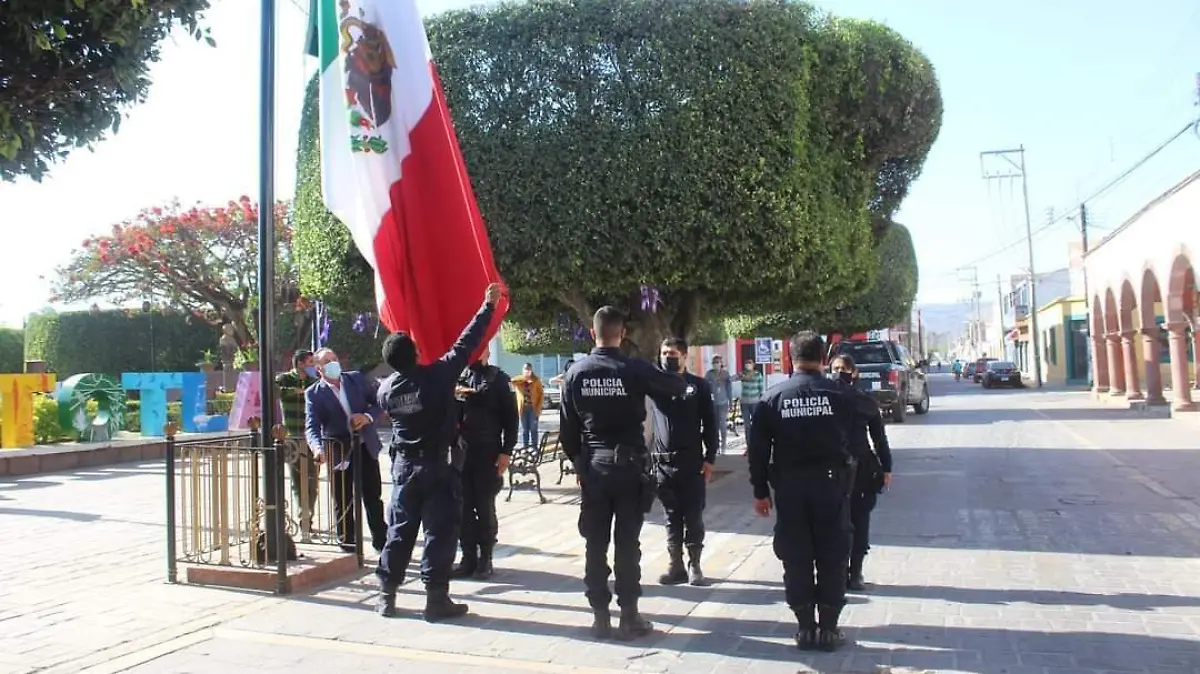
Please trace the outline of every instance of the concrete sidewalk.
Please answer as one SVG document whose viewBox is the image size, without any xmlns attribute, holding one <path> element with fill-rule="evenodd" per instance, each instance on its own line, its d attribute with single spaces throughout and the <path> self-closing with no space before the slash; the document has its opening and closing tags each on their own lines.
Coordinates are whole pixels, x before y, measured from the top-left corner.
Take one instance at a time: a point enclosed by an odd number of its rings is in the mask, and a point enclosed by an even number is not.
<svg viewBox="0 0 1200 674">
<path fill-rule="evenodd" d="M 458 624 L 429 625 L 414 616 L 423 603 L 419 583 L 401 589 L 404 616 L 387 622 L 371 612 L 375 581 L 369 576 L 309 596 L 276 598 L 162 584 L 161 471 L 150 465 L 124 475 L 83 473 L 0 483 L 0 533 L 25 543 L 14 562 L 0 566 L 0 672 L 321 672 L 628 672 L 962 672 L 989 674 L 1195 674 L 1200 668 L 1200 487 L 1200 451 L 1168 421 L 1139 419 L 1091 407 L 1072 393 L 992 392 L 962 387 L 935 390 L 932 412 L 887 427 L 896 455 L 896 483 L 876 510 L 867 594 L 852 595 L 843 619 L 854 645 L 834 655 L 801 654 L 791 645 L 792 617 L 782 602 L 781 571 L 770 544 L 771 520 L 753 516 L 740 446 L 720 460 L 718 468 L 735 470 L 711 485 L 705 571 L 720 582 L 710 588 L 660 587 L 654 582 L 665 563 L 661 513 L 656 506 L 643 534 L 644 611 L 659 625 L 657 634 L 632 644 L 598 643 L 586 636 L 590 617 L 581 583 L 583 542 L 577 532 L 578 496 L 571 477 L 556 488 L 557 466 L 547 465 L 547 505 L 527 490 L 500 504 L 499 574 L 491 582 L 456 582 L 451 591 L 471 605 L 472 616 Z"/>
</svg>

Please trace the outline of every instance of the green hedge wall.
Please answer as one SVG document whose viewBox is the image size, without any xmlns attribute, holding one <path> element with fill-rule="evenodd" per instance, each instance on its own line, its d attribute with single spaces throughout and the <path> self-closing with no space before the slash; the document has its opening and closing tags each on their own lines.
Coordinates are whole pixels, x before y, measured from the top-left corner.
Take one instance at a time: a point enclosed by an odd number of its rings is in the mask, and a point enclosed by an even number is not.
<svg viewBox="0 0 1200 674">
<path fill-rule="evenodd" d="M 0 373 L 19 373 L 23 372 L 24 333 L 21 329 L 0 328 Z"/>
<path fill-rule="evenodd" d="M 119 376 L 123 372 L 148 371 L 151 367 L 150 326 L 153 321 L 155 353 L 154 364 L 156 371 L 194 371 L 206 349 L 218 353 L 219 329 L 198 321 L 190 322 L 182 315 L 156 313 L 148 314 L 115 310 L 95 312 L 86 311 L 35 315 L 26 324 L 24 350 L 26 360 L 43 360 L 50 370 L 59 374 L 60 378 L 75 374 L 92 372 Z"/>
</svg>

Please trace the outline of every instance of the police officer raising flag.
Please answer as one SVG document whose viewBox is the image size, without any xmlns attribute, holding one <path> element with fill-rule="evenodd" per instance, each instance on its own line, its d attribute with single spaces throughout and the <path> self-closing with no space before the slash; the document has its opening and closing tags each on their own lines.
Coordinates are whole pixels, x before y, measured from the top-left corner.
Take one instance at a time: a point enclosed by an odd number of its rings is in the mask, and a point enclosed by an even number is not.
<svg viewBox="0 0 1200 674">
<path fill-rule="evenodd" d="M 386 617 L 394 616 L 396 593 L 412 556 L 418 533 L 424 524 L 425 536 L 421 573 L 426 589 L 425 620 L 432 622 L 460 617 L 468 612 L 467 606 L 450 601 L 449 585 L 462 509 L 460 466 L 450 464 L 450 446 L 454 439 L 458 408 L 455 399 L 455 385 L 471 354 L 481 345 L 501 294 L 500 284 L 488 285 L 483 305 L 450 350 L 430 365 L 419 365 L 417 347 L 411 336 L 403 332 L 393 333 L 384 341 L 382 357 L 396 372 L 381 382 L 378 394 L 380 406 L 389 414 L 393 430 L 389 447 L 393 479 L 388 534 L 376 572 L 380 588 L 376 612 Z"/>
<path fill-rule="evenodd" d="M 865 426 L 876 409 L 843 383 L 826 378 L 821 370 L 825 343 L 818 333 L 798 332 L 790 342 L 791 357 L 797 371 L 788 380 L 770 388 L 755 411 L 749 441 L 748 458 L 756 512 L 765 517 L 775 508 L 774 552 L 783 564 L 786 600 L 800 626 L 795 638 L 798 648 L 834 651 L 846 641 L 837 624 L 844 604 L 847 578 L 846 567 L 851 538 L 849 497 L 855 469 L 847 443 L 852 426 Z"/>
<path fill-rule="evenodd" d="M 724 418 L 718 421 L 711 388 L 706 380 L 684 371 L 682 364 L 688 353 L 688 344 L 683 338 L 674 337 L 663 340 L 660 350 L 660 365 L 664 371 L 683 378 L 687 387 L 683 394 L 666 401 L 653 403 L 653 436 L 651 448 L 659 497 L 666 515 L 669 567 L 659 580 L 664 585 L 675 585 L 687 582 L 696 586 L 708 585 L 701 568 L 701 556 L 705 535 L 703 516 L 706 498 L 706 486 L 711 477 L 719 442 L 718 424 L 724 424 Z M 688 554 L 688 567 L 684 567 L 683 554 L 685 546 Z"/>
<path fill-rule="evenodd" d="M 560 438 L 562 449 L 575 465 L 581 488 L 580 534 L 585 538 L 585 575 L 586 595 L 594 614 L 592 634 L 601 639 L 611 635 L 608 553 L 610 538 L 614 544 L 615 590 L 620 608 L 619 638 L 630 639 L 651 633 L 652 625 L 639 614 L 640 580 L 640 531 L 654 498 L 643 426 L 646 419 L 646 396 L 663 403 L 685 392 L 686 383 L 680 376 L 659 371 L 645 361 L 629 359 L 619 351 L 625 335 L 624 317 L 615 307 L 604 306 L 595 313 L 592 332 L 597 348 L 570 368 L 563 381 Z"/>
</svg>

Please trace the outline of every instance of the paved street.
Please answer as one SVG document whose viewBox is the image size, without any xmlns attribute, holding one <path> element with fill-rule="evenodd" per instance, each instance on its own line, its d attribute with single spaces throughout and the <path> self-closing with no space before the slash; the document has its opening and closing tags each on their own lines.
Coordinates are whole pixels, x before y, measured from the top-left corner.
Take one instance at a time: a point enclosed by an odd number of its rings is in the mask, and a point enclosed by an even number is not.
<svg viewBox="0 0 1200 674">
<path fill-rule="evenodd" d="M 752 515 L 740 450 L 720 463 L 734 470 L 711 485 L 706 572 L 722 581 L 710 588 L 663 588 L 647 582 L 643 608 L 660 627 L 653 637 L 628 645 L 592 642 L 585 634 L 591 618 L 581 589 L 582 543 L 576 531 L 577 497 L 573 486 L 548 487 L 546 506 L 520 490 L 501 510 L 500 572 L 491 583 L 457 582 L 452 591 L 471 604 L 473 616 L 460 624 L 431 626 L 411 617 L 421 606 L 419 583 L 400 589 L 403 617 L 386 622 L 370 612 L 371 576 L 306 597 L 280 598 L 163 584 L 160 467 L 134 465 L 23 479 L 0 479 L 0 532 L 7 542 L 0 570 L 0 672 L 387 672 L 797 672 L 959 671 L 989 674 L 1063 674 L 1113 672 L 1200 673 L 1200 476 L 1199 423 L 1141 418 L 1091 403 L 1083 393 L 991 391 L 934 374 L 934 410 L 889 428 L 897 465 L 894 489 L 882 498 L 873 526 L 875 546 L 868 561 L 870 592 L 852 597 L 843 620 L 856 644 L 835 655 L 805 655 L 791 647 L 792 619 L 781 601 L 780 571 L 768 538 L 771 523 Z M 665 564 L 660 513 L 656 510 L 643 535 L 643 569 L 651 582 Z"/>
</svg>

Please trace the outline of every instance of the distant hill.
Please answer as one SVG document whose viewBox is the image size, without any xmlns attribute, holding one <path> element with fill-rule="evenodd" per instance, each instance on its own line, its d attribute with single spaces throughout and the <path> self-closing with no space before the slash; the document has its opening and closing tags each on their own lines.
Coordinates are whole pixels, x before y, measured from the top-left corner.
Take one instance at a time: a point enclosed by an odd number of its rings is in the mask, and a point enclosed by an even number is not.
<svg viewBox="0 0 1200 674">
<path fill-rule="evenodd" d="M 917 304 L 916 308 L 921 311 L 922 326 L 927 333 L 949 333 L 956 336 L 962 332 L 964 323 L 971 318 L 971 307 L 968 302 L 957 303 L 939 304 Z"/>
</svg>

